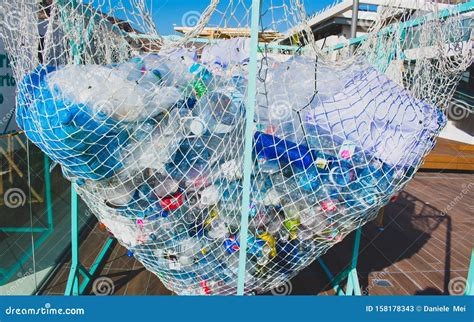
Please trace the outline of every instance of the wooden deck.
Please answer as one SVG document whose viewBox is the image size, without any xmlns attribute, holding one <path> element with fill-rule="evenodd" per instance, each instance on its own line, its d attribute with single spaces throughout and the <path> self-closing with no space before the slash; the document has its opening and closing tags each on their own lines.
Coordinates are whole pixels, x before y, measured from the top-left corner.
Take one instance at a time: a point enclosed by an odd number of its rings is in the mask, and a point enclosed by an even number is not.
<svg viewBox="0 0 474 322">
<path fill-rule="evenodd" d="M 422 167 L 424 169 L 449 170 L 453 170 L 474 171 L 474 145 L 465 144 L 450 140 L 441 138 L 439 138 L 436 146 L 433 150 L 427 157 Z"/>
<path fill-rule="evenodd" d="M 386 207 L 383 231 L 372 222 L 363 227 L 358 269 L 363 294 L 381 295 L 449 294 L 449 282 L 457 277 L 466 278 L 474 242 L 473 220 L 474 216 L 474 174 L 419 173 L 401 194 L 397 201 Z M 106 276 L 114 280 L 114 295 L 167 295 L 171 294 L 152 273 L 145 270 L 141 264 L 126 255 L 126 251 L 122 246 L 115 244 L 107 256 L 105 264 L 100 267 L 97 276 Z M 334 293 L 325 274 L 318 263 L 314 263 L 292 280 L 292 295 L 330 295 Z M 350 262 L 354 233 L 329 251 L 323 258 L 331 270 L 335 274 L 344 270 Z M 80 253 L 82 263 L 87 267 L 91 265 L 108 235 L 94 226 L 88 236 L 81 244 Z M 54 295 L 63 294 L 70 266 L 68 261 L 60 267 L 52 280 L 42 292 L 46 295 Z M 90 287 L 85 293 L 92 294 Z"/>
</svg>

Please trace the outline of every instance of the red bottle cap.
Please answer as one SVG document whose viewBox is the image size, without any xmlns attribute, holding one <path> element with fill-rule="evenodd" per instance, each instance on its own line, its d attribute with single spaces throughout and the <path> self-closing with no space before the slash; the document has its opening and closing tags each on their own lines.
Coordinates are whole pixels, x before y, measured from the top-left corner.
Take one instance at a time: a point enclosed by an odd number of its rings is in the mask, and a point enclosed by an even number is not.
<svg viewBox="0 0 474 322">
<path fill-rule="evenodd" d="M 164 211 L 177 210 L 183 203 L 183 194 L 180 192 L 176 192 L 175 194 L 162 198 L 159 202 Z"/>
</svg>

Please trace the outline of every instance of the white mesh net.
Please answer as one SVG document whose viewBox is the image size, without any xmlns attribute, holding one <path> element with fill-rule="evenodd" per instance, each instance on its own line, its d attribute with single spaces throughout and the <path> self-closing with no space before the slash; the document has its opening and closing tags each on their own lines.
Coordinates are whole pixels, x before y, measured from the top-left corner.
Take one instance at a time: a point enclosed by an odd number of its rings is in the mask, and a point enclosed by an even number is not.
<svg viewBox="0 0 474 322">
<path fill-rule="evenodd" d="M 249 78 L 251 1 L 239 0 L 213 1 L 181 40 L 159 35 L 152 18 L 153 2 L 142 0 L 67 0 L 59 1 L 0 1 L 2 18 L 0 32 L 9 51 L 18 84 L 17 121 L 29 139 L 62 167 L 64 175 L 74 181 L 81 196 L 109 231 L 170 289 L 178 294 L 236 294 L 241 216 L 245 120 Z M 379 209 L 412 178 L 447 121 L 443 113 L 462 73 L 472 61 L 471 17 L 458 14 L 459 6 L 422 1 L 387 1 L 377 9 L 377 19 L 353 54 L 348 46 L 339 50 L 324 49 L 311 33 L 310 21 L 300 0 L 264 0 L 261 9 L 257 78 L 257 99 L 254 128 L 245 292 L 264 292 L 288 280 L 356 228 L 375 218 Z M 204 41 L 198 36 L 211 33 L 214 39 Z"/>
</svg>

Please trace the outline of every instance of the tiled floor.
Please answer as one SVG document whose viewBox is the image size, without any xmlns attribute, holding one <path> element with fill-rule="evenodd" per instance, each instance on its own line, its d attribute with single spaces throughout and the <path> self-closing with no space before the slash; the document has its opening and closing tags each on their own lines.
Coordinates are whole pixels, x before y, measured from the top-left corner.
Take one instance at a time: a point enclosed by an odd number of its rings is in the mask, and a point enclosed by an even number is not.
<svg viewBox="0 0 474 322">
<path fill-rule="evenodd" d="M 373 223 L 367 224 L 362 231 L 358 269 L 361 287 L 364 294 L 381 295 L 449 294 L 451 285 L 459 277 L 466 278 L 474 242 L 473 224 L 474 214 L 474 174 L 465 174 L 419 173 L 400 195 L 397 200 L 386 207 L 383 231 Z M 100 268 L 96 277 L 107 276 L 114 281 L 114 295 L 167 295 L 171 294 L 154 275 L 145 270 L 141 264 L 126 255 L 126 250 L 116 243 L 106 258 L 105 264 Z M 316 261 L 291 281 L 291 294 L 334 294 L 328 279 Z M 333 273 L 342 272 L 350 262 L 354 235 L 353 233 L 342 242 L 333 247 L 323 258 Z M 107 238 L 107 234 L 95 227 L 81 245 L 80 252 L 82 263 L 87 267 L 93 262 Z M 63 293 L 69 271 L 69 264 L 65 263 L 42 293 L 50 295 Z M 93 293 L 90 287 L 85 293 Z"/>
</svg>

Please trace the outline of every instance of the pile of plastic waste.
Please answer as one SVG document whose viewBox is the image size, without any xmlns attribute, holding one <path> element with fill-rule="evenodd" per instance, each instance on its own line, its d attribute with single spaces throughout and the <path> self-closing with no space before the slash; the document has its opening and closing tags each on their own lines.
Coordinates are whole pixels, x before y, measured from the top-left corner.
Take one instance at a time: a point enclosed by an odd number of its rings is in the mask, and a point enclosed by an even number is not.
<svg viewBox="0 0 474 322">
<path fill-rule="evenodd" d="M 104 66 L 94 65 L 40 66 L 19 85 L 17 121 L 28 137 L 62 168 L 65 175 L 75 182 L 82 197 L 106 227 L 148 269 L 157 274 L 168 288 L 179 294 L 235 294 L 237 277 L 241 216 L 244 130 L 248 76 L 246 40 L 223 41 L 199 53 L 186 49 L 136 57 L 125 62 Z M 255 122 L 250 214 L 245 292 L 264 292 L 292 277 L 353 230 L 374 218 L 379 209 L 411 178 L 425 155 L 433 146 L 433 138 L 445 122 L 444 116 L 434 107 L 415 98 L 380 72 L 360 62 L 348 70 L 333 70 L 311 58 L 295 56 L 285 60 L 261 56 L 259 60 L 259 68 Z"/>
</svg>

